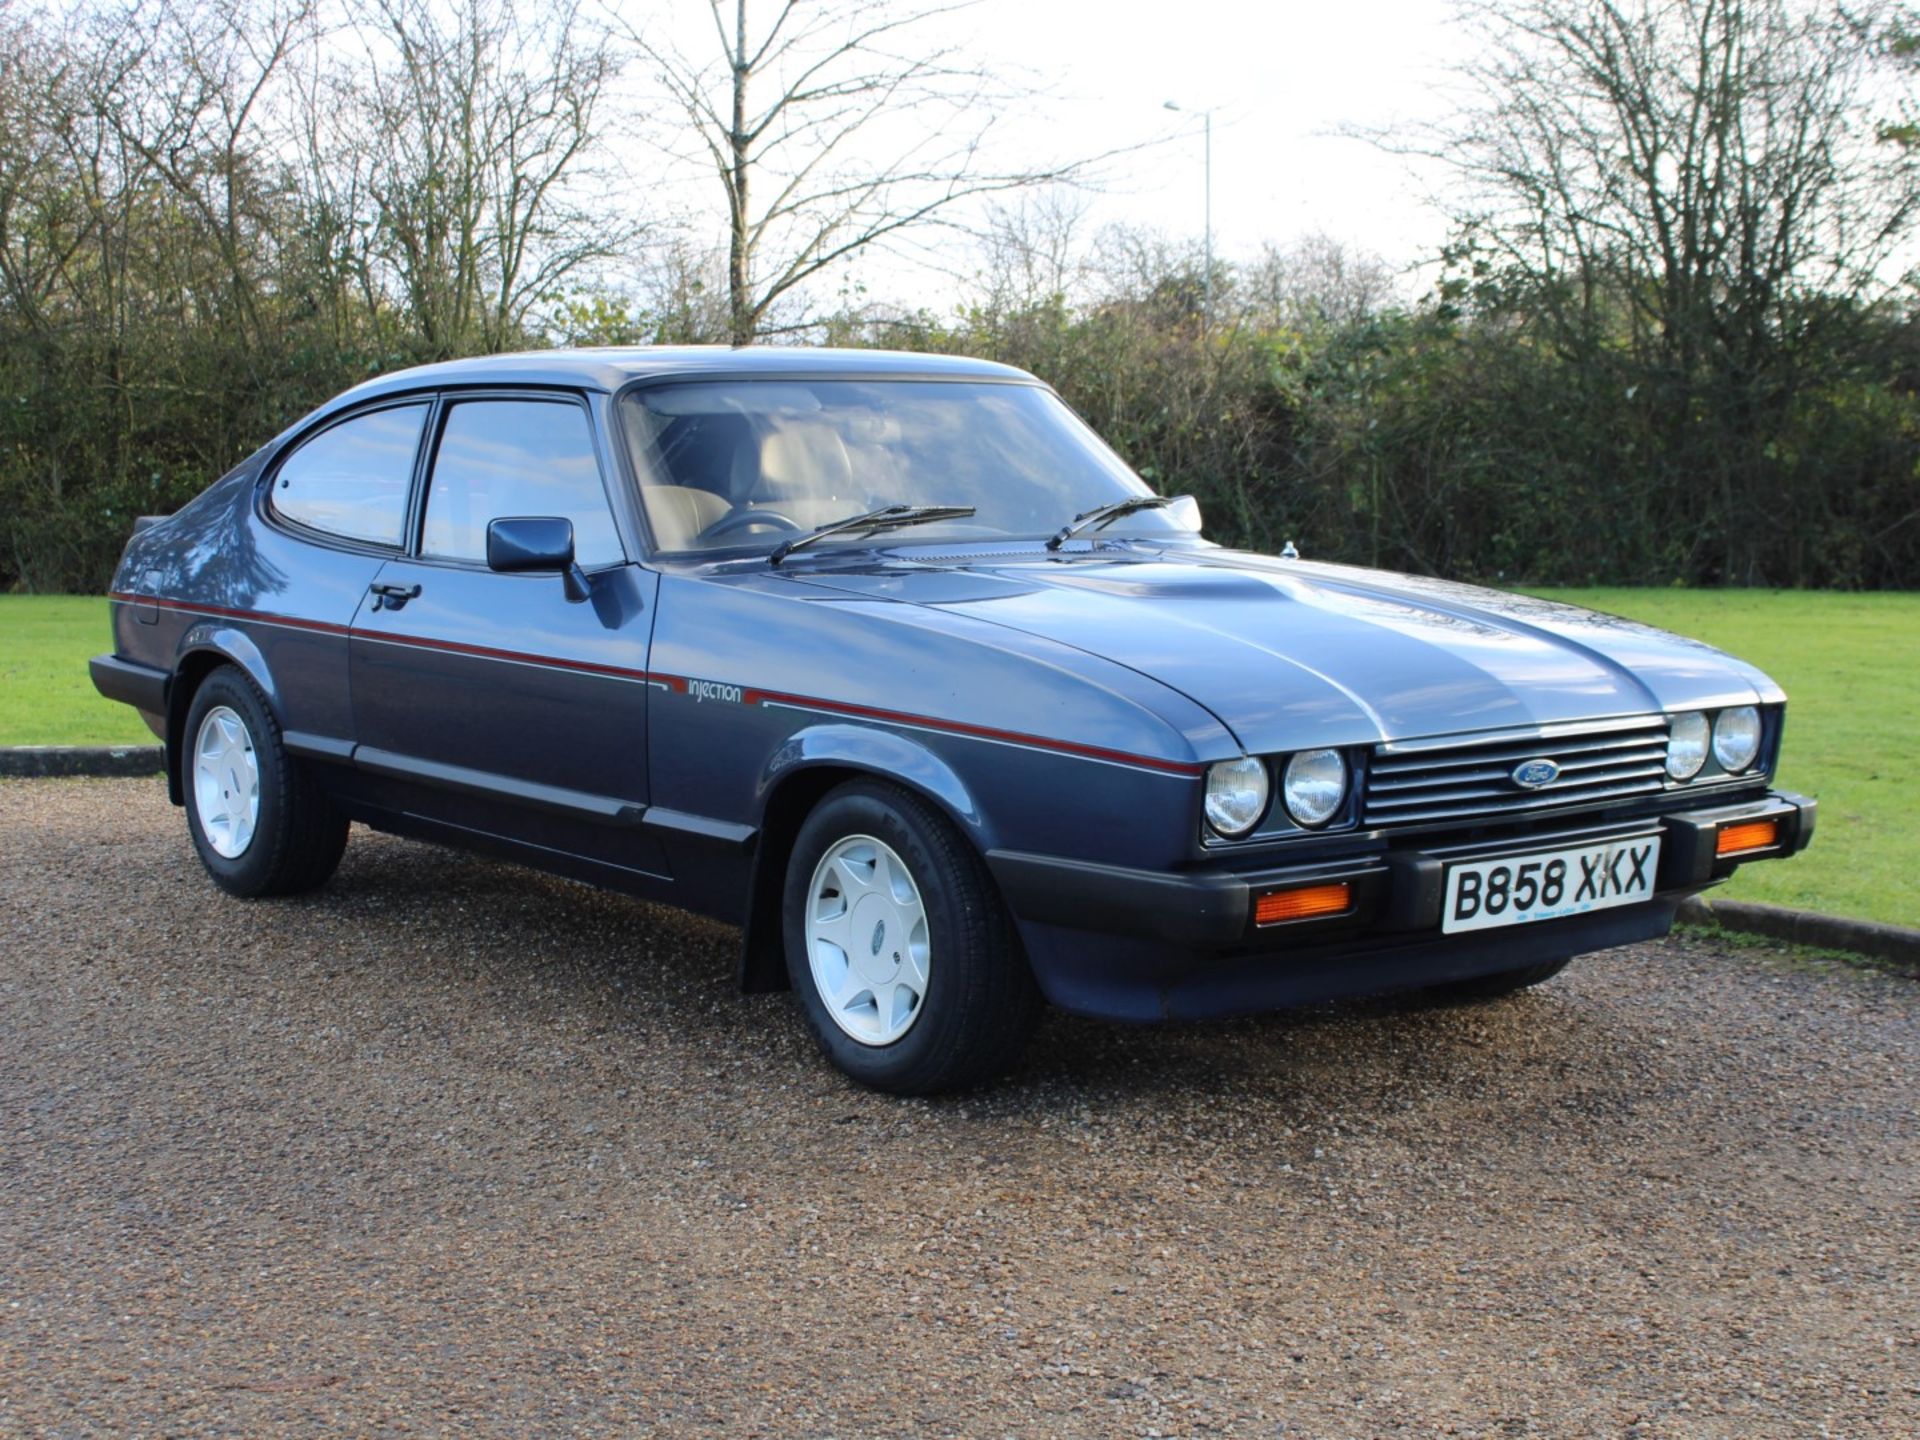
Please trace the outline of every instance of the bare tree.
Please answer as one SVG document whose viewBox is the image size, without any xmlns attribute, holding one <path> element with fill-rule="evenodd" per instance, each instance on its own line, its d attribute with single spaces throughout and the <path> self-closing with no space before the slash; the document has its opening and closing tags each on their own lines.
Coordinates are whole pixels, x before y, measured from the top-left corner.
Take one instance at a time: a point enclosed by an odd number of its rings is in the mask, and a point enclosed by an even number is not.
<svg viewBox="0 0 1920 1440">
<path fill-rule="evenodd" d="M 1916 154 L 1877 141 L 1872 52 L 1857 17 L 1809 0 L 1468 0 L 1486 46 L 1464 71 L 1473 97 L 1455 121 L 1417 146 L 1455 168 L 1456 273 L 1447 293 L 1524 330 L 1564 367 L 1568 394 L 1593 415 L 1629 403 L 1646 416 L 1651 443 L 1617 464 L 1596 455 L 1592 469 L 1619 493 L 1622 514 L 1665 506 L 1667 531 L 1688 537 L 1683 569 L 1743 583 L 1763 583 L 1758 556 L 1791 546 L 1790 478 L 1780 444 L 1796 408 L 1844 374 L 1858 348 L 1847 337 L 1898 284 L 1896 258 L 1917 220 Z"/>
<path fill-rule="evenodd" d="M 948 217 L 962 201 L 1068 177 L 1082 167 L 1071 164 L 1003 168 L 992 165 L 984 142 L 1010 94 L 952 46 L 916 44 L 940 20 L 967 5 L 893 0 L 708 0 L 715 49 L 693 56 L 653 31 L 633 36 L 665 90 L 682 111 L 725 197 L 730 337 L 737 346 L 750 343 L 766 329 L 777 304 L 825 269 L 875 244 Z"/>
<path fill-rule="evenodd" d="M 1091 205 L 1086 195 L 1069 187 L 1052 186 L 988 206 L 983 245 L 985 266 L 982 281 L 984 303 L 991 313 L 1006 313 L 1071 301 L 1082 287 L 1087 264 L 1081 237 Z"/>
<path fill-rule="evenodd" d="M 680 237 L 651 250 L 639 270 L 649 338 L 659 344 L 701 344 L 724 343 L 728 337 L 730 319 L 723 254 L 696 246 Z"/>
<path fill-rule="evenodd" d="M 1884 286 L 1886 262 L 1913 222 L 1917 197 L 1901 157 L 1873 144 L 1863 81 L 1872 60 L 1853 25 L 1836 10 L 1784 0 L 1470 0 L 1488 47 L 1465 73 L 1479 99 L 1429 149 L 1466 176 L 1458 217 L 1498 263 L 1538 279 L 1568 320 L 1598 318 L 1599 308 L 1623 299 L 1640 331 L 1678 347 L 1676 362 L 1686 366 L 1694 346 L 1759 340 L 1796 295 L 1866 297 Z"/>
<path fill-rule="evenodd" d="M 66 267 L 88 241 L 93 213 L 81 194 L 64 136 L 70 132 L 77 107 L 68 58 L 32 25 L 16 21 L 8 7 L 0 6 L 0 311 L 13 316 L 27 333 L 45 338 L 54 324 L 47 305 L 60 288 Z"/>
<path fill-rule="evenodd" d="M 1191 328 L 1197 333 L 1203 326 L 1205 297 L 1208 292 L 1206 258 L 1201 242 L 1188 238 L 1173 239 L 1161 229 L 1112 223 L 1097 233 L 1088 267 L 1101 290 L 1100 307 L 1109 311 L 1123 309 L 1151 317 L 1155 324 L 1168 330 Z M 1230 284 L 1213 287 L 1231 294 Z M 1216 265 L 1216 279 L 1222 278 Z"/>
<path fill-rule="evenodd" d="M 1908 0 L 1869 0 L 1862 8 L 1845 7 L 1848 23 L 1876 61 L 1879 82 L 1874 103 L 1880 108 L 1877 136 L 1882 143 L 1912 153 L 1920 150 L 1920 97 L 1914 93 L 1920 78 L 1920 7 Z"/>
<path fill-rule="evenodd" d="M 139 0 L 125 8 L 102 13 L 99 29 L 106 43 L 96 48 L 113 69 L 95 88 L 95 102 L 120 139 L 190 212 L 219 251 L 234 322 L 256 340 L 260 334 L 259 278 L 277 233 L 268 211 L 283 188 L 281 178 L 265 172 L 257 157 L 267 148 L 272 94 L 283 70 L 314 33 L 314 0 Z"/>
<path fill-rule="evenodd" d="M 227 339 L 237 364 L 226 377 L 260 379 L 251 367 L 267 325 L 261 313 L 287 192 L 276 166 L 259 158 L 272 130 L 269 98 L 278 72 L 309 31 L 304 0 L 136 0 L 14 30 L 6 47 L 8 80 L 0 89 L 0 283 L 12 308 L 51 346 L 89 351 L 96 369 L 88 381 L 128 414 L 163 381 L 150 370 L 127 363 L 127 336 L 143 327 L 204 328 Z M 118 476 L 130 458 L 110 441 L 105 467 Z M 58 499 L 58 468 L 48 488 Z"/>
<path fill-rule="evenodd" d="M 577 2 L 532 17 L 508 0 L 466 0 L 451 12 L 430 0 L 368 0 L 355 22 L 367 43 L 366 60 L 323 81 L 313 107 L 317 190 L 346 238 L 358 236 L 357 261 L 370 302 L 394 287 L 413 316 L 428 354 L 502 348 L 520 335 L 532 306 L 590 263 L 625 252 L 638 229 L 616 206 L 592 203 L 580 192 L 584 162 L 595 139 L 597 112 L 620 62 L 606 35 L 585 23 Z"/>
<path fill-rule="evenodd" d="M 1269 242 L 1239 277 L 1243 308 L 1262 327 L 1308 328 L 1317 325 L 1350 326 L 1379 312 L 1394 296 L 1394 273 L 1377 254 L 1351 247 L 1323 233 L 1307 234 L 1284 246 Z"/>
</svg>

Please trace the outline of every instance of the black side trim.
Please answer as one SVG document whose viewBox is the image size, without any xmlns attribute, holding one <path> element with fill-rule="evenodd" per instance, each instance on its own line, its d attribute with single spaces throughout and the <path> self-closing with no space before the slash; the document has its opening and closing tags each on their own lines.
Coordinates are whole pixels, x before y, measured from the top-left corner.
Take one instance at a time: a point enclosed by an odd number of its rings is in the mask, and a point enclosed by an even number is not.
<svg viewBox="0 0 1920 1440">
<path fill-rule="evenodd" d="M 352 761 L 355 748 L 354 742 L 306 732 L 284 731 L 281 740 L 289 753 L 303 757 L 345 763 Z"/>
<path fill-rule="evenodd" d="M 614 825 L 636 825 L 647 812 L 644 806 L 613 797 L 524 781 L 489 772 L 358 746 L 351 754 L 356 767 L 379 775 L 507 801 L 573 817 Z"/>
<path fill-rule="evenodd" d="M 679 903 L 670 878 L 642 869 L 603 861 L 436 818 L 348 801 L 342 806 L 350 817 L 376 830 L 498 857 L 526 866 L 651 900 Z"/>
<path fill-rule="evenodd" d="M 674 834 L 744 848 L 754 841 L 758 833 L 756 827 L 707 817 L 656 806 L 647 808 L 641 823 L 646 827 L 664 830 Z"/>
<path fill-rule="evenodd" d="M 166 691 L 170 676 L 167 671 L 110 655 L 99 655 L 89 661 L 91 679 L 97 691 L 104 697 L 152 714 L 166 714 Z"/>
</svg>

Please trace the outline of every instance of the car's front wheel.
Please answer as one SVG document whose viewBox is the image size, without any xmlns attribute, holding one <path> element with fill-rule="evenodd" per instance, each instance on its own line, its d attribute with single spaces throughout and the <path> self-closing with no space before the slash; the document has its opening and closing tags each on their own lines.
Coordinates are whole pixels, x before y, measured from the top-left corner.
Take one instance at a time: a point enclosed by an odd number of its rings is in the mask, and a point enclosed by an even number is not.
<svg viewBox="0 0 1920 1440">
<path fill-rule="evenodd" d="M 329 801 L 301 761 L 286 752 L 277 723 L 253 683 L 236 667 L 224 666 L 210 673 L 195 693 L 186 718 L 180 761 L 190 833 L 198 856 L 216 884 L 229 893 L 246 898 L 303 892 L 323 884 L 336 868 L 347 840 L 348 822 Z"/>
<path fill-rule="evenodd" d="M 942 815 L 904 789 L 859 780 L 826 795 L 800 829 L 789 861 L 784 894 L 784 939 L 790 978 L 813 1033 L 828 1057 L 849 1076 L 873 1088 L 901 1094 L 923 1094 L 958 1088 L 990 1078 L 1015 1062 L 1038 1016 L 1042 1002 L 1000 898 L 978 854 Z"/>
</svg>

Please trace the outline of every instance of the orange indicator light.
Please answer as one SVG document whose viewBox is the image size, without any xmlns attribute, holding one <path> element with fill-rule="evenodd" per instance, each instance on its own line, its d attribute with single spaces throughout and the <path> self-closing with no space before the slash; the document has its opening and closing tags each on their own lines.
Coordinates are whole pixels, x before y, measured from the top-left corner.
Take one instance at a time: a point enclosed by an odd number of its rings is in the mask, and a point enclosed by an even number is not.
<svg viewBox="0 0 1920 1440">
<path fill-rule="evenodd" d="M 1262 926 L 1288 921 L 1343 914 L 1352 908 L 1352 887 L 1347 881 L 1285 890 L 1261 896 L 1255 904 L 1255 923 Z"/>
<path fill-rule="evenodd" d="M 1717 832 L 1716 853 L 1721 857 L 1771 847 L 1778 842 L 1779 825 L 1775 819 L 1726 825 Z"/>
</svg>

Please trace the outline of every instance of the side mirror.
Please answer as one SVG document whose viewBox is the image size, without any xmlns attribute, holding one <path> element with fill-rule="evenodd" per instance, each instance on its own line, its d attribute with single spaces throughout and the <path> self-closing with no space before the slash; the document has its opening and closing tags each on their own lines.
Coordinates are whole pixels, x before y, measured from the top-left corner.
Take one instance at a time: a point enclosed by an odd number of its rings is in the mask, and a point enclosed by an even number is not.
<svg viewBox="0 0 1920 1440">
<path fill-rule="evenodd" d="M 487 562 L 490 569 L 502 573 L 553 572 L 564 576 L 566 597 L 571 601 L 585 601 L 590 593 L 587 577 L 576 562 L 572 521 L 562 517 L 503 517 L 490 522 L 487 529 Z"/>
</svg>

